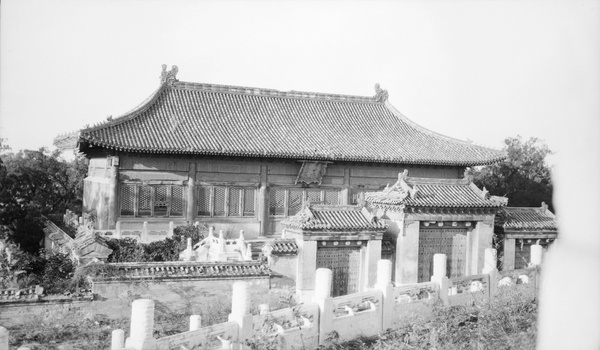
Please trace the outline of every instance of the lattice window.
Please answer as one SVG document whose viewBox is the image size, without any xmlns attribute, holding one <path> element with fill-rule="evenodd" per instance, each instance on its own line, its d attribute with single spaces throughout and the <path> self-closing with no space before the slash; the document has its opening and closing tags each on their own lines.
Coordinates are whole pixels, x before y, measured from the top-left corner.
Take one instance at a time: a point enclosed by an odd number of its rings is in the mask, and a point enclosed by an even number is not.
<svg viewBox="0 0 600 350">
<path fill-rule="evenodd" d="M 121 206 L 121 216 L 131 216 L 135 215 L 135 185 L 121 185 L 121 194 L 120 198 Z"/>
<path fill-rule="evenodd" d="M 277 216 L 285 215 L 285 189 L 277 188 L 272 188 L 269 190 L 270 194 L 269 209 L 269 214 Z"/>
<path fill-rule="evenodd" d="M 289 191 L 288 208 L 288 216 L 292 216 L 299 212 L 302 207 L 303 197 L 303 193 L 305 192 L 301 189 L 290 189 Z"/>
<path fill-rule="evenodd" d="M 339 191 L 334 189 L 327 189 L 323 191 L 324 193 L 324 203 L 330 205 L 338 205 L 339 203 Z"/>
<path fill-rule="evenodd" d="M 210 200 L 211 194 L 211 187 L 199 187 L 197 195 L 197 214 L 200 216 L 210 216 L 211 214 Z"/>
<path fill-rule="evenodd" d="M 214 190 L 214 201 L 213 216 L 225 216 L 225 210 L 226 192 L 226 188 L 224 187 L 215 187 Z"/>
<path fill-rule="evenodd" d="M 184 206 L 184 191 L 182 186 L 171 186 L 171 201 L 170 216 L 183 216 Z"/>
<path fill-rule="evenodd" d="M 357 192 L 353 192 L 352 195 L 351 204 L 358 204 L 359 200 L 364 196 L 364 192 L 362 191 L 355 191 Z"/>
<path fill-rule="evenodd" d="M 240 188 L 230 188 L 229 191 L 229 216 L 240 216 L 240 199 L 242 191 Z"/>
<path fill-rule="evenodd" d="M 168 199 L 168 186 L 155 186 L 154 188 L 155 192 L 154 197 L 154 216 L 167 216 L 169 200 Z"/>
<path fill-rule="evenodd" d="M 321 202 L 321 190 L 317 189 L 309 189 L 311 190 L 306 190 L 306 200 L 311 203 L 317 202 Z"/>
<path fill-rule="evenodd" d="M 152 216 L 152 188 L 149 186 L 139 186 L 138 193 L 138 216 Z"/>
<path fill-rule="evenodd" d="M 255 197 L 256 189 L 252 188 L 244 188 L 244 197 L 243 212 L 243 216 L 254 216 L 255 214 Z"/>
</svg>

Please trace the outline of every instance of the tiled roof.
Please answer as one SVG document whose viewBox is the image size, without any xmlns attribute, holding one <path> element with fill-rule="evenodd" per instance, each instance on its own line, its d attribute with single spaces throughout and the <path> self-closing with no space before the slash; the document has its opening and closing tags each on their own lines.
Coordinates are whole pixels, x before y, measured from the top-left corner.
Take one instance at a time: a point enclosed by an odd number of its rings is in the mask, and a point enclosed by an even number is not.
<svg viewBox="0 0 600 350">
<path fill-rule="evenodd" d="M 480 208 L 500 207 L 506 204 L 505 200 L 499 199 L 499 197 L 489 196 L 486 191 L 482 191 L 468 179 L 441 179 L 411 178 L 408 177 L 400 179 L 395 185 L 378 192 L 369 192 L 365 194 L 365 200 L 375 206 L 389 208 L 404 206 L 421 207 Z"/>
<path fill-rule="evenodd" d="M 296 255 L 298 252 L 298 247 L 295 240 L 276 240 L 266 243 L 272 248 L 271 253 L 273 255 Z"/>
<path fill-rule="evenodd" d="M 377 217 L 373 217 L 363 208 L 355 206 L 329 205 L 312 205 L 306 207 L 294 216 L 282 221 L 282 225 L 291 228 L 305 229 L 314 231 L 316 230 L 327 231 L 334 230 L 345 231 L 350 230 L 373 231 L 383 231 L 387 226 L 384 222 L 377 219 Z"/>
<path fill-rule="evenodd" d="M 503 226 L 505 230 L 532 231 L 530 230 L 539 231 L 557 231 L 557 225 L 554 214 L 550 211 L 544 205 L 540 208 L 524 207 L 507 207 L 503 209 L 506 215 L 506 220 Z"/>
<path fill-rule="evenodd" d="M 413 123 L 387 102 L 386 92 L 379 89 L 375 97 L 366 97 L 291 91 L 285 92 L 275 90 L 171 81 L 165 83 L 144 103 L 127 114 L 81 131 L 79 136 L 80 150 L 84 152 L 90 147 L 100 147 L 122 151 L 165 154 L 191 154 L 368 162 L 465 166 L 490 164 L 506 158 L 503 152 L 475 145 L 438 134 Z"/>
<path fill-rule="evenodd" d="M 149 262 L 127 263 L 117 263 L 105 264 L 108 268 L 106 274 L 94 277 L 93 280 L 136 280 L 159 279 L 179 279 L 216 278 L 239 277 L 247 277 L 270 276 L 270 270 L 267 263 L 263 262 L 247 261 L 243 262 L 215 262 L 211 263 L 197 262 L 161 262 L 153 263 Z"/>
<path fill-rule="evenodd" d="M 104 247 L 108 248 L 108 244 L 107 244 L 106 240 L 97 233 L 92 231 L 86 231 L 78 234 L 74 241 L 74 247 L 77 249 L 81 249 L 93 243 L 97 243 Z"/>
</svg>

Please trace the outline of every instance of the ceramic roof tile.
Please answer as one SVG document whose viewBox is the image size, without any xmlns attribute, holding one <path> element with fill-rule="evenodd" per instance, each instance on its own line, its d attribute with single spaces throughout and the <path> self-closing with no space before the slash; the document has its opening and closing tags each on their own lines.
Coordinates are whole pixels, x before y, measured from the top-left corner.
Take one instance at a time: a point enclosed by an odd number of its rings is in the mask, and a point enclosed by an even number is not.
<svg viewBox="0 0 600 350">
<path fill-rule="evenodd" d="M 503 209 L 506 215 L 506 220 L 503 226 L 505 230 L 515 230 L 524 231 L 535 230 L 537 231 L 542 230 L 557 231 L 557 225 L 554 214 L 552 213 L 544 207 L 540 208 L 524 207 L 507 207 Z"/>
<path fill-rule="evenodd" d="M 365 200 L 375 206 L 391 208 L 403 206 L 422 207 L 442 207 L 471 208 L 502 207 L 507 203 L 503 200 L 497 200 L 498 197 L 490 196 L 483 192 L 468 179 L 436 179 L 414 178 L 408 178 L 405 180 L 401 180 L 393 186 L 378 192 L 370 192 L 365 194 Z"/>
<path fill-rule="evenodd" d="M 355 206 L 342 206 L 312 205 L 306 207 L 294 216 L 282 221 L 282 225 L 292 228 L 306 229 L 314 231 L 317 230 L 327 231 L 332 230 L 341 230 L 339 231 L 354 230 L 379 231 L 384 230 L 387 226 L 384 222 L 377 219 L 377 217 L 373 217 L 362 208 Z"/>
<path fill-rule="evenodd" d="M 297 255 L 298 251 L 298 247 L 294 239 L 278 239 L 271 241 L 265 243 L 265 248 L 262 250 L 266 249 L 270 250 L 270 254 L 278 256 L 285 255 Z"/>
<path fill-rule="evenodd" d="M 475 145 L 438 134 L 415 124 L 397 111 L 379 93 L 374 97 L 365 97 L 263 89 L 179 82 L 163 84 L 160 89 L 139 107 L 121 117 L 109 120 L 102 124 L 82 130 L 79 135 L 80 149 L 85 152 L 90 145 L 123 151 L 168 154 L 193 154 L 346 161 L 466 166 L 489 164 L 506 158 L 503 152 Z"/>
<path fill-rule="evenodd" d="M 94 280 L 129 280 L 166 279 L 184 279 L 207 278 L 236 277 L 267 276 L 271 273 L 267 263 L 263 262 L 248 261 L 244 262 L 213 262 L 209 263 L 199 262 L 159 262 L 111 263 L 106 265 L 110 267 L 105 275 L 93 277 Z"/>
</svg>

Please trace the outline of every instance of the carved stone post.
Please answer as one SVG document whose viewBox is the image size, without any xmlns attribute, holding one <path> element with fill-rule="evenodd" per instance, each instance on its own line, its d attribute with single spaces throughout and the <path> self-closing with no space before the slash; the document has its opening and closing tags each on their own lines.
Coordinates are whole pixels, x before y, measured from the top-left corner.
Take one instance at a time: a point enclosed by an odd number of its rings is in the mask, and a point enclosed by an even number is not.
<svg viewBox="0 0 600 350">
<path fill-rule="evenodd" d="M 111 350 L 122 350 L 124 347 L 124 331 L 121 329 L 117 329 L 112 331 L 111 336 Z"/>
<path fill-rule="evenodd" d="M 0 350 L 8 350 L 9 348 L 9 333 L 7 329 L 1 326 L 0 327 Z"/>
<path fill-rule="evenodd" d="M 191 315 L 190 318 L 190 326 L 189 330 L 192 331 L 193 331 L 197 330 L 201 328 L 201 316 L 199 315 Z"/>
<path fill-rule="evenodd" d="M 250 302 L 249 284 L 246 282 L 233 282 L 232 303 L 232 311 L 228 318 L 228 322 L 237 322 L 239 329 L 237 342 L 242 344 L 252 336 L 253 324 L 253 316 L 249 314 Z"/>
<path fill-rule="evenodd" d="M 131 348 L 135 350 L 156 350 L 156 342 L 153 337 L 154 317 L 154 311 L 155 305 L 153 301 L 148 299 L 139 299 L 132 302 L 132 311 L 130 337 L 126 340 L 126 348 Z"/>
<path fill-rule="evenodd" d="M 537 266 L 541 265 L 542 261 L 543 250 L 542 246 L 538 244 L 533 244 L 535 245 L 531 245 L 530 249 L 531 257 L 531 261 L 530 261 L 532 266 Z"/>
<path fill-rule="evenodd" d="M 316 270 L 315 287 L 315 293 L 312 301 L 319 306 L 320 313 L 319 322 L 319 345 L 324 344 L 328 334 L 332 331 L 333 307 L 333 301 L 331 296 L 332 282 L 332 270 L 324 268 L 320 268 Z"/>
<path fill-rule="evenodd" d="M 498 283 L 497 257 L 497 251 L 492 248 L 486 248 L 484 254 L 485 256 L 484 267 L 482 271 L 483 274 L 489 274 L 489 289 L 488 287 L 489 295 L 489 301 L 492 301 L 496 294 Z"/>
<path fill-rule="evenodd" d="M 377 281 L 374 288 L 382 291 L 383 296 L 382 315 L 382 321 L 380 331 L 384 331 L 392 327 L 395 301 L 393 293 L 393 288 L 391 280 L 392 272 L 392 262 L 389 260 L 379 260 L 377 264 Z"/>
<path fill-rule="evenodd" d="M 449 281 L 446 275 L 447 271 L 447 256 L 444 254 L 434 254 L 433 261 L 433 276 L 431 277 L 431 281 L 436 283 L 439 292 L 439 296 L 444 305 L 449 305 L 448 297 L 448 293 Z"/>
</svg>

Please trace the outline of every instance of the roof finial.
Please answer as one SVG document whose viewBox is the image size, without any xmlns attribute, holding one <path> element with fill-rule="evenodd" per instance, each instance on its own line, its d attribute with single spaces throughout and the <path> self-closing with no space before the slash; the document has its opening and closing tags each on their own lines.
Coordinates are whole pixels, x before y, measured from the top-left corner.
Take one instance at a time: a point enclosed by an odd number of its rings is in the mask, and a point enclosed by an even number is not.
<svg viewBox="0 0 600 350">
<path fill-rule="evenodd" d="M 386 101 L 387 101 L 388 95 L 388 94 L 387 90 L 382 89 L 379 85 L 379 83 L 378 83 L 376 84 L 375 85 L 375 100 L 378 102 L 382 103 Z"/>
<path fill-rule="evenodd" d="M 376 93 L 375 97 L 376 101 L 382 103 L 387 101 L 388 97 L 388 91 L 384 89 L 381 89 L 379 83 L 376 83 L 375 86 L 375 91 Z"/>
<path fill-rule="evenodd" d="M 166 64 L 162 64 L 162 70 L 160 78 L 161 78 L 161 84 L 168 83 L 170 84 L 176 81 L 177 81 L 176 76 L 178 72 L 178 67 L 175 65 L 173 65 L 170 71 L 166 70 L 167 66 Z"/>
</svg>

